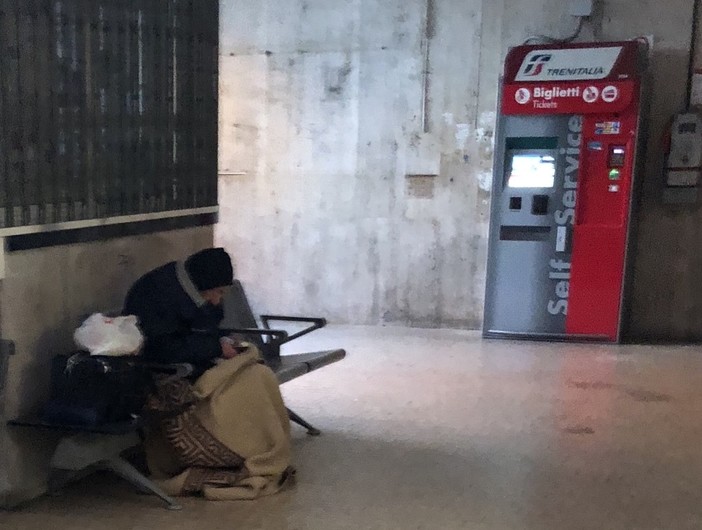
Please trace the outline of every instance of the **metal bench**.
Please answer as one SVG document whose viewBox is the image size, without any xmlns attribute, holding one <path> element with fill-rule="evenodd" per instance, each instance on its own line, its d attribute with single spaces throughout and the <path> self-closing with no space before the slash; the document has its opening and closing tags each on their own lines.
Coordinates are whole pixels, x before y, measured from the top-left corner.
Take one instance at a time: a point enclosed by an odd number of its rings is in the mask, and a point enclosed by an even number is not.
<svg viewBox="0 0 702 530">
<path fill-rule="evenodd" d="M 69 482 L 87 475 L 98 469 L 110 470 L 131 483 L 141 491 L 154 494 L 164 501 L 169 509 L 177 510 L 182 508 L 176 500 L 169 496 L 131 464 L 123 455 L 129 450 L 141 445 L 140 431 L 143 425 L 139 418 L 129 422 L 93 426 L 60 424 L 49 422 L 36 415 L 9 421 L 7 425 L 55 430 L 63 434 L 52 457 L 49 481 L 49 492 L 56 492 Z M 221 331 L 223 335 L 236 333 L 260 348 L 266 364 L 274 371 L 281 385 L 325 366 L 341 360 L 345 357 L 345 351 L 340 349 L 291 355 L 280 355 L 280 346 L 325 326 L 327 322 L 321 318 L 288 317 L 282 316 L 261 316 L 262 328 L 258 327 L 241 284 L 237 280 L 225 302 L 225 319 Z M 269 324 L 273 321 L 304 323 L 311 324 L 301 331 L 291 334 L 283 330 L 271 329 Z M 182 365 L 154 366 L 158 370 L 167 370 L 176 377 L 184 377 L 192 373 L 192 366 Z M 319 435 L 321 432 L 288 408 L 289 417 L 292 421 L 306 428 L 309 435 Z"/>
<path fill-rule="evenodd" d="M 37 416 L 8 421 L 9 426 L 28 427 L 59 431 L 62 435 L 51 459 L 48 489 L 50 494 L 56 493 L 67 484 L 101 469 L 112 471 L 138 488 L 142 492 L 154 494 L 164 501 L 170 510 L 179 510 L 183 507 L 173 498 L 168 495 L 130 463 L 123 455 L 128 451 L 142 444 L 140 433 L 141 425 L 139 421 L 103 424 L 98 426 L 72 425 L 51 422 Z"/>
<path fill-rule="evenodd" d="M 41 414 L 37 414 L 8 421 L 9 426 L 50 430 L 60 433 L 60 438 L 51 460 L 47 487 L 49 494 L 55 494 L 69 483 L 88 475 L 97 470 L 109 470 L 133 484 L 142 492 L 154 494 L 164 501 L 171 510 L 181 510 L 181 505 L 133 466 L 124 455 L 128 451 L 140 446 L 142 442 L 141 432 L 145 422 L 142 417 L 135 417 L 130 421 L 112 422 L 93 425 L 85 423 L 73 423 L 53 421 Z M 145 364 L 150 370 L 177 378 L 186 377 L 192 373 L 192 366 L 184 364 L 161 365 Z"/>
<path fill-rule="evenodd" d="M 321 328 L 325 327 L 327 323 L 325 318 L 273 315 L 261 315 L 260 320 L 263 327 L 259 328 L 242 285 L 236 279 L 224 302 L 225 317 L 222 326 L 224 333 L 236 333 L 259 347 L 266 363 L 276 374 L 281 384 L 344 359 L 346 354 L 345 350 L 339 349 L 299 354 L 281 355 L 281 346 Z M 288 408 L 290 420 L 307 429 L 308 434 L 315 436 L 319 435 L 320 431 Z M 302 329 L 290 335 L 286 330 L 271 329 L 270 322 L 309 324 Z"/>
</svg>

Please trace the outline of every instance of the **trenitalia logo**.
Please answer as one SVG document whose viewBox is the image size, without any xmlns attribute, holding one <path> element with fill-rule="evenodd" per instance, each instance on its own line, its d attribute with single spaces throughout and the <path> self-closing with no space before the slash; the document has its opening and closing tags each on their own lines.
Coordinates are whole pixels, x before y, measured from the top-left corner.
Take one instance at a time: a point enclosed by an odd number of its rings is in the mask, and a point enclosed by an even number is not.
<svg viewBox="0 0 702 530">
<path fill-rule="evenodd" d="M 515 81 L 528 81 L 532 82 L 598 80 L 607 78 L 611 73 L 622 51 L 622 46 L 613 46 L 609 47 L 560 49 L 550 50 L 535 50 L 527 54 L 516 76 Z"/>
<path fill-rule="evenodd" d="M 538 54 L 531 57 L 526 64 L 524 68 L 523 75 L 527 77 L 534 77 L 538 76 L 543 72 L 544 68 L 551 60 L 553 56 L 552 54 Z"/>
</svg>

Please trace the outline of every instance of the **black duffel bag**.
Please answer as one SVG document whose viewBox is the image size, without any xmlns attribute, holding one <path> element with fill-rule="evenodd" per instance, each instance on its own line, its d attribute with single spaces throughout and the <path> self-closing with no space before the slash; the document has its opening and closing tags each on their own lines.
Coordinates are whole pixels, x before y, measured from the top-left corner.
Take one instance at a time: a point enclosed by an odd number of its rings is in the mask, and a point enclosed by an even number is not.
<svg viewBox="0 0 702 530">
<path fill-rule="evenodd" d="M 51 378 L 51 397 L 44 407 L 43 414 L 44 419 L 53 423 L 93 426 L 109 423 L 134 421 L 138 418 L 153 387 L 153 380 L 147 367 L 136 357 L 91 356 L 88 352 L 78 352 L 71 355 L 59 355 L 53 359 Z"/>
</svg>

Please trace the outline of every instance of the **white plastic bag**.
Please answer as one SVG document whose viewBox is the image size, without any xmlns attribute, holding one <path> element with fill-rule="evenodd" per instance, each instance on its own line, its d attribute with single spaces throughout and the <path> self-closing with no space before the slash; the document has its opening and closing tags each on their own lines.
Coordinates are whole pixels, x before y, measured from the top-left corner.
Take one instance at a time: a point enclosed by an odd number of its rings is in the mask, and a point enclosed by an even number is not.
<svg viewBox="0 0 702 530">
<path fill-rule="evenodd" d="M 111 318 L 99 313 L 91 316 L 75 332 L 74 339 L 79 348 L 89 351 L 91 355 L 118 356 L 135 355 L 139 353 L 144 341 L 143 336 L 137 325 L 138 321 L 136 316 L 128 316 Z"/>
</svg>

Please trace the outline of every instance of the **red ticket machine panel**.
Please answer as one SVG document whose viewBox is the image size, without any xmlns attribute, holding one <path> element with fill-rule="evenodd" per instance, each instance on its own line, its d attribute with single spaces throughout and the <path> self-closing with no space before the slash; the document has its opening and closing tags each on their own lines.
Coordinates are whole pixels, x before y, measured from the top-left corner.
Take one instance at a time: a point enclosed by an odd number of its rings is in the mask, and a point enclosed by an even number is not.
<svg viewBox="0 0 702 530">
<path fill-rule="evenodd" d="M 632 202 L 637 186 L 637 167 L 642 117 L 641 106 L 646 50 L 641 41 L 517 47 L 511 50 L 505 64 L 496 147 L 484 335 L 493 337 L 568 338 L 619 342 L 627 271 L 627 249 L 630 243 Z M 530 210 L 520 205 L 539 205 Z"/>
</svg>

